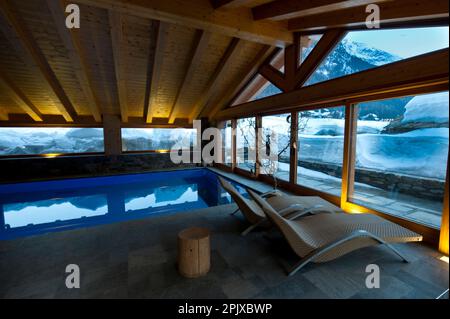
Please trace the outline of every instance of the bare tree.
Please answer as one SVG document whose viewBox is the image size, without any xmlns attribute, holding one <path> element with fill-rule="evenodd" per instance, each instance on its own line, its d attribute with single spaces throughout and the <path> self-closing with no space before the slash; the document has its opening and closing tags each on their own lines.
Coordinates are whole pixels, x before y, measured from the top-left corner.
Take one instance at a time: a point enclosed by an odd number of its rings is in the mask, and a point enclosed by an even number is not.
<svg viewBox="0 0 450 319">
<path fill-rule="evenodd" d="M 296 126 L 294 129 L 297 135 L 305 130 L 310 119 L 306 117 L 300 117 L 298 123 L 291 123 L 291 117 L 290 115 L 286 117 L 286 122 L 289 123 L 286 134 L 282 134 L 287 137 L 287 138 L 280 142 L 275 131 L 270 127 L 263 128 L 260 145 L 262 145 L 265 151 L 266 156 L 255 159 L 257 166 L 258 164 L 262 173 L 272 177 L 273 181 L 274 189 L 277 189 L 278 182 L 277 175 L 280 159 L 286 152 L 290 152 L 290 147 L 294 144 L 295 140 L 291 134 L 291 124 Z M 247 147 L 247 156 L 249 156 L 251 146 L 256 143 L 256 118 L 246 118 L 239 121 L 238 124 L 238 128 L 244 141 L 244 159 L 245 157 L 245 147 Z M 254 164 L 244 160 L 244 164 L 252 173 L 254 169 Z M 275 161 L 272 152 L 273 150 L 276 150 Z M 272 144 L 276 142 L 276 146 Z"/>
</svg>

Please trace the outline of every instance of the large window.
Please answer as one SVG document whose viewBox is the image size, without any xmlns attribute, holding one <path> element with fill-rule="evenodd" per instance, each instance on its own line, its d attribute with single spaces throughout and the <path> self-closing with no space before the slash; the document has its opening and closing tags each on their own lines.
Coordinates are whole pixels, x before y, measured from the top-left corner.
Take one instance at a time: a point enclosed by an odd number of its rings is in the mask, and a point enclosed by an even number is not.
<svg viewBox="0 0 450 319">
<path fill-rule="evenodd" d="M 175 146 L 179 149 L 179 145 L 184 146 L 181 148 L 189 149 L 195 146 L 196 142 L 196 135 L 197 131 L 193 129 L 172 128 L 168 129 L 148 128 L 126 128 L 122 130 L 122 147 L 123 151 L 169 151 Z"/>
<path fill-rule="evenodd" d="M 237 152 L 236 157 L 236 166 L 244 170 L 249 171 L 253 173 L 255 172 L 256 154 L 256 118 L 252 117 L 253 118 L 245 118 L 237 120 L 236 141 L 237 144 L 236 147 Z"/>
<path fill-rule="evenodd" d="M 401 29 L 381 30 L 351 31 L 345 37 L 334 49 L 308 80 L 305 84 L 305 86 L 340 77 L 376 67 L 418 55 L 445 48 L 449 46 L 449 27 L 432 27 L 430 28 L 417 28 Z"/>
<path fill-rule="evenodd" d="M 104 152 L 104 145 L 103 130 L 99 128 L 0 128 L 0 156 L 15 155 L 33 155 L 50 154 L 54 155 L 72 153 L 81 153 Z"/>
<path fill-rule="evenodd" d="M 276 159 L 267 157 L 261 159 L 260 173 L 270 175 L 282 180 L 289 181 L 290 161 L 290 142 L 291 118 L 290 114 L 284 114 L 280 115 L 275 115 L 262 117 L 262 132 L 261 136 L 262 142 L 261 146 L 265 148 L 267 155 L 271 153 L 276 156 Z"/>
<path fill-rule="evenodd" d="M 297 183 L 301 185 L 335 195 L 340 196 L 341 192 L 342 165 L 343 159 L 344 131 L 345 125 L 345 107 L 333 107 L 307 111 L 298 112 L 298 150 Z"/>
<path fill-rule="evenodd" d="M 363 103 L 358 106 L 359 112 L 357 127 L 354 186 L 350 188 L 349 201 L 362 205 L 436 228 L 440 226 L 446 174 L 449 142 L 449 97 L 448 92 L 422 95 L 413 97 Z"/>
</svg>

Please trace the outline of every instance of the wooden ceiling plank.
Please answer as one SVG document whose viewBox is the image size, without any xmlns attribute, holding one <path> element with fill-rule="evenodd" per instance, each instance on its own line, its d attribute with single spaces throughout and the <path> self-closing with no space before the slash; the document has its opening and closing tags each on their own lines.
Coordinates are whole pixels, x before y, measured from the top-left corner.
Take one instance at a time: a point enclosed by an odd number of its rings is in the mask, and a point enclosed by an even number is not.
<svg viewBox="0 0 450 319">
<path fill-rule="evenodd" d="M 162 70 L 162 66 L 164 57 L 164 52 L 167 44 L 168 30 L 168 24 L 164 22 L 159 22 L 157 28 L 157 36 L 154 51 L 151 52 L 149 62 L 151 73 L 150 72 L 149 86 L 147 89 L 149 93 L 148 102 L 146 113 L 146 123 L 152 123 L 153 119 L 153 109 L 156 103 L 156 98 L 160 82 Z"/>
<path fill-rule="evenodd" d="M 381 27 L 391 25 L 389 24 L 410 23 L 414 22 L 448 19 L 449 15 L 449 6 L 447 0 L 422 1 L 420 0 L 398 0 L 394 1 L 384 2 L 378 4 L 380 11 L 380 21 Z M 334 12 L 320 14 L 299 18 L 289 20 L 288 25 L 289 30 L 294 31 L 316 31 L 337 28 L 356 28 L 367 29 L 366 22 L 368 14 L 365 10 L 365 6 L 341 10 L 338 13 Z"/>
<path fill-rule="evenodd" d="M 77 114 L 73 106 L 45 57 L 22 20 L 14 12 L 14 10 L 9 1 L 5 0 L 0 2 L 0 11 L 6 20 L 7 24 L 7 30 L 4 30 L 5 35 L 11 43 L 12 46 L 18 50 L 18 52 L 24 52 L 25 56 L 21 56 L 29 68 L 37 73 L 45 79 L 44 85 L 56 95 L 60 102 L 58 106 L 59 111 L 68 122 L 72 122 L 76 119 Z"/>
<path fill-rule="evenodd" d="M 199 35 L 194 46 L 193 52 L 191 54 L 190 63 L 187 69 L 180 87 L 177 94 L 169 116 L 168 124 L 173 124 L 178 115 L 182 103 L 189 88 L 189 86 L 202 61 L 204 57 L 207 52 L 208 45 L 211 37 L 211 33 L 203 31 L 198 31 Z"/>
<path fill-rule="evenodd" d="M 340 41 L 344 38 L 347 32 L 341 29 L 335 29 L 325 32 L 324 34 L 316 45 L 311 52 L 303 62 L 296 73 L 294 82 L 292 84 L 291 90 L 302 86 L 309 78 Z"/>
<path fill-rule="evenodd" d="M 42 115 L 38 109 L 14 83 L 3 73 L 0 73 L 0 83 L 6 90 L 4 93 L 17 105 L 35 121 L 38 122 L 42 122 L 43 120 Z"/>
<path fill-rule="evenodd" d="M 255 75 L 258 71 L 259 68 L 274 52 L 271 46 L 265 46 L 260 49 L 256 56 L 248 66 L 235 78 L 233 82 L 217 102 L 214 103 L 214 106 L 208 105 L 205 109 L 207 113 L 204 115 L 211 119 L 216 113 L 226 107 L 236 94 L 243 89 L 243 88 Z M 279 48 L 275 48 L 275 50 L 279 50 Z"/>
<path fill-rule="evenodd" d="M 330 0 L 300 0 L 302 1 L 294 0 L 277 0 L 252 8 L 252 12 L 254 20 L 270 19 L 275 21 L 280 20 L 284 20 L 318 14 L 333 12 L 340 10 L 371 4 L 375 4 L 392 0 L 348 0 L 344 1 Z"/>
<path fill-rule="evenodd" d="M 123 30 L 124 26 L 123 15 L 119 12 L 108 10 L 111 32 L 111 36 L 115 71 L 115 75 L 120 108 L 121 118 L 123 123 L 128 122 L 128 105 L 126 85 L 126 62 L 125 60 L 127 56 L 127 45 L 124 39 L 124 34 Z"/>
<path fill-rule="evenodd" d="M 7 121 L 9 120 L 9 116 L 7 112 L 3 110 L 0 109 L 0 121 Z"/>
<path fill-rule="evenodd" d="M 449 48 L 407 59 L 335 79 L 304 87 L 291 92 L 276 95 L 228 108 L 220 112 L 215 116 L 215 120 L 228 119 L 242 117 L 270 112 L 282 112 L 308 106 L 323 105 L 334 103 L 344 103 L 348 101 L 358 99 L 362 100 L 376 97 L 380 99 L 384 95 L 422 87 L 423 88 L 431 85 L 444 84 L 448 86 L 449 64 Z"/>
<path fill-rule="evenodd" d="M 68 53 L 75 75 L 87 101 L 89 110 L 96 121 L 101 123 L 102 119 L 101 108 L 99 100 L 96 96 L 93 88 L 92 73 L 80 41 L 77 29 L 70 29 L 66 27 L 65 22 L 66 18 L 65 13 L 65 9 L 67 2 L 64 0 L 47 0 L 47 5 L 52 15 L 56 25 L 56 29 Z"/>
<path fill-rule="evenodd" d="M 240 53 L 244 44 L 243 41 L 237 38 L 233 38 L 226 51 L 219 62 L 204 91 L 199 100 L 195 105 L 193 110 L 189 118 L 191 122 L 192 121 L 198 118 L 203 111 L 209 100 L 218 89 L 218 85 L 222 80 L 224 76 L 232 66 L 232 62 Z"/>
<path fill-rule="evenodd" d="M 231 37 L 235 37 L 254 42 L 275 46 L 283 47 L 293 42 L 292 33 L 287 30 L 287 25 L 285 22 L 261 21 L 254 21 L 249 8 L 232 8 L 225 10 L 215 10 L 212 6 L 209 0 L 174 0 L 169 1 L 165 0 L 141 1 L 143 0 L 76 0 L 75 3 L 85 4 L 96 7 L 100 7 L 150 19 L 153 19 L 203 30 L 213 33 L 219 33 Z"/>
</svg>

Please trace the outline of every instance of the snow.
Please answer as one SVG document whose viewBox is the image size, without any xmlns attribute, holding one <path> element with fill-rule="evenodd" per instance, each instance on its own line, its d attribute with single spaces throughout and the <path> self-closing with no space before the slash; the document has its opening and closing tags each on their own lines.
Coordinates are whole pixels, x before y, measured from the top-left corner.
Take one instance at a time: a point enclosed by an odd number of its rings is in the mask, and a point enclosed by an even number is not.
<svg viewBox="0 0 450 319">
<path fill-rule="evenodd" d="M 356 166 L 360 167 L 399 173 L 415 176 L 434 178 L 444 180 L 446 171 L 449 140 L 448 128 L 428 128 L 401 134 L 366 134 L 358 135 L 357 142 Z"/>
<path fill-rule="evenodd" d="M 347 39 L 342 40 L 342 44 L 347 52 L 351 55 L 359 58 L 371 64 L 376 66 L 380 66 L 386 64 L 401 60 L 403 58 L 389 53 L 370 46 L 366 44 L 354 41 Z"/>
<path fill-rule="evenodd" d="M 449 119 L 449 92 L 441 92 L 441 93 L 422 95 L 414 97 L 411 101 L 409 101 L 405 107 L 406 111 L 402 120 L 403 123 L 417 122 L 421 122 L 448 123 Z"/>
<path fill-rule="evenodd" d="M 435 178 L 441 180 L 445 179 L 447 156 L 449 142 L 449 131 L 447 127 L 420 129 L 400 134 L 381 134 L 382 130 L 390 122 L 384 121 L 370 121 L 358 120 L 358 129 L 356 155 L 356 167 L 430 178 Z M 344 139 L 343 141 L 344 119 L 316 118 L 308 118 L 304 129 L 299 135 L 299 160 L 342 165 Z M 263 127 L 272 128 L 279 134 L 278 141 L 279 146 L 288 141 L 286 134 L 285 119 L 281 117 L 271 117 L 263 118 Z"/>
</svg>

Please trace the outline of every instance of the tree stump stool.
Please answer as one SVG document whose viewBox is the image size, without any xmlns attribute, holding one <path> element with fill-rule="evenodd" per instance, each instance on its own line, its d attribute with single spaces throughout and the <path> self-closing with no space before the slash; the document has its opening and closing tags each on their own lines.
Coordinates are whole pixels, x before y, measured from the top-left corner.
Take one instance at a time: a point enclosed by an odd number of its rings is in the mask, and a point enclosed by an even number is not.
<svg viewBox="0 0 450 319">
<path fill-rule="evenodd" d="M 178 268 L 181 275 L 190 278 L 195 278 L 206 274 L 210 269 L 210 234 L 209 229 L 197 227 L 189 228 L 182 231 L 178 234 Z"/>
</svg>

